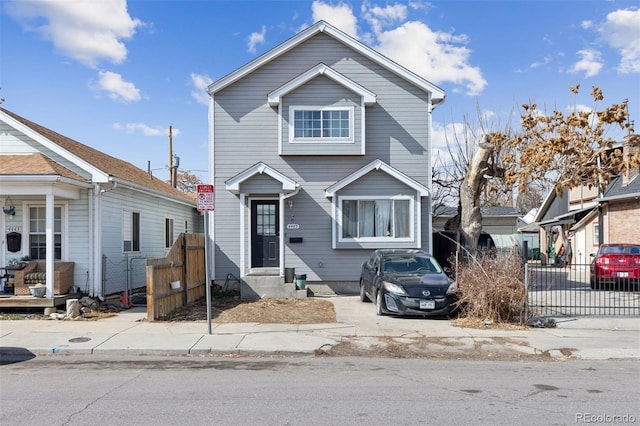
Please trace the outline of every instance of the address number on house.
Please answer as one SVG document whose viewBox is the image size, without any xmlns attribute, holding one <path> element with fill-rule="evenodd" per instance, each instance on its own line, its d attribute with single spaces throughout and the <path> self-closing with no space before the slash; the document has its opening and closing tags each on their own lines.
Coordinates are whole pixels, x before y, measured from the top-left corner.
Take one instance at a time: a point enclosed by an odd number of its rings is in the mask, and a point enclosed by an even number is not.
<svg viewBox="0 0 640 426">
<path fill-rule="evenodd" d="M 289 230 L 296 230 L 300 228 L 300 225 L 298 224 L 287 224 L 286 227 Z"/>
</svg>

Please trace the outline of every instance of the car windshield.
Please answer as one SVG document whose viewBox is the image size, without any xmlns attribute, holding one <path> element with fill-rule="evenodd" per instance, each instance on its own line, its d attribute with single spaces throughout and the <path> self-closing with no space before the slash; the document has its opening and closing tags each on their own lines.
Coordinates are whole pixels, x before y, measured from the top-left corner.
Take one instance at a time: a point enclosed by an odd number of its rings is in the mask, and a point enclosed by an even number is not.
<svg viewBox="0 0 640 426">
<path fill-rule="evenodd" d="M 434 258 L 422 256 L 391 256 L 384 259 L 383 272 L 407 275 L 415 274 L 442 273 L 442 269 Z"/>
<path fill-rule="evenodd" d="M 602 246 L 602 254 L 640 254 L 640 246 L 634 245 L 627 245 L 629 246 L 621 245 L 613 245 L 609 246 Z"/>
</svg>

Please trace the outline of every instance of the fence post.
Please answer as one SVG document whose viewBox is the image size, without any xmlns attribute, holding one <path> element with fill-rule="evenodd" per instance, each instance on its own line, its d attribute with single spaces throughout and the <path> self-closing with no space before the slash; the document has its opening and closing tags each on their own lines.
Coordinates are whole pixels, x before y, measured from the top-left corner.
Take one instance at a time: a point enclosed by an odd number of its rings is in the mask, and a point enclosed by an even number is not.
<svg viewBox="0 0 640 426">
<path fill-rule="evenodd" d="M 529 314 L 528 309 L 528 305 L 529 293 L 528 289 L 529 285 L 528 278 L 528 262 L 525 261 L 524 268 L 524 285 L 525 289 L 524 310 L 524 316 L 525 324 L 528 320 Z"/>
<path fill-rule="evenodd" d="M 187 278 L 187 267 L 188 269 L 187 260 L 187 251 L 186 236 L 185 232 L 180 234 L 182 257 L 182 282 L 184 283 L 183 300 L 183 306 L 186 306 L 189 302 L 189 292 Z"/>
</svg>

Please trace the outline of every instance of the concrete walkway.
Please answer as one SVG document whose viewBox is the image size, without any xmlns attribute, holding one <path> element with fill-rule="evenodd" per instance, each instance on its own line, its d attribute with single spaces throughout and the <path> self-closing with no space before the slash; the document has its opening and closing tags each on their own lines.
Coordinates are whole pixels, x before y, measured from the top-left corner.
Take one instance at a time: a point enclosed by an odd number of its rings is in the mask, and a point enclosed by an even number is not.
<svg viewBox="0 0 640 426">
<path fill-rule="evenodd" d="M 479 329 L 457 327 L 449 320 L 415 319 L 376 316 L 374 305 L 360 302 L 357 296 L 332 296 L 324 298 L 334 303 L 338 323 L 301 325 L 248 323 L 222 324 L 212 323 L 212 334 L 208 333 L 207 322 L 146 322 L 146 307 L 136 307 L 123 311 L 114 317 L 92 321 L 50 320 L 31 321 L 27 320 L 0 321 L 0 357 L 19 351 L 27 351 L 38 355 L 75 354 L 98 355 L 118 354 L 141 355 L 306 355 L 329 353 L 334 348 L 335 353 L 363 355 L 388 346 L 402 346 L 413 353 L 428 357 L 461 357 L 472 356 L 493 359 L 507 356 L 547 359 L 640 359 L 640 318 L 594 317 L 558 318 L 556 328 L 531 328 L 515 330 Z M 337 351 L 349 344 L 350 351 Z"/>
</svg>

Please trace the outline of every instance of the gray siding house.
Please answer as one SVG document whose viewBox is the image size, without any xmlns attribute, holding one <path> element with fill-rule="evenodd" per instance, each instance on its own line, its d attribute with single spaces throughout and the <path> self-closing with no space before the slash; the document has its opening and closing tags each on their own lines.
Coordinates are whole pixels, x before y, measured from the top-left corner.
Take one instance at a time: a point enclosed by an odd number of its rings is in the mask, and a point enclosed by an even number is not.
<svg viewBox="0 0 640 426">
<path fill-rule="evenodd" d="M 0 215 L 1 242 L 0 266 L 28 257 L 33 261 L 38 260 L 46 263 L 48 271 L 53 271 L 56 262 L 74 262 L 73 285 L 92 296 L 102 296 L 121 293 L 126 289 L 146 286 L 144 258 L 165 256 L 181 232 L 202 232 L 204 221 L 197 209 L 195 196 L 182 193 L 170 185 L 125 161 L 110 156 L 37 124 L 0 107 L 0 203 L 13 213 Z M 53 274 L 46 272 L 47 297 L 52 297 L 53 285 Z M 8 244 L 10 234 L 20 236 L 18 244 Z"/>
<path fill-rule="evenodd" d="M 211 84 L 208 88 L 210 99 L 210 180 L 215 186 L 215 211 L 209 217 L 214 250 L 210 260 L 215 282 L 225 281 L 231 273 L 243 283 L 256 276 L 275 276 L 282 281 L 287 268 L 295 268 L 296 275 L 306 274 L 307 284 L 320 283 L 334 287 L 358 281 L 361 263 L 377 248 L 431 248 L 431 110 L 445 100 L 443 90 L 323 21 L 319 21 L 268 52 Z"/>
</svg>

